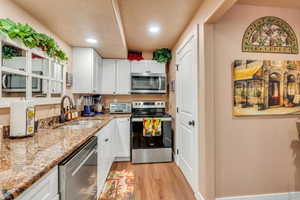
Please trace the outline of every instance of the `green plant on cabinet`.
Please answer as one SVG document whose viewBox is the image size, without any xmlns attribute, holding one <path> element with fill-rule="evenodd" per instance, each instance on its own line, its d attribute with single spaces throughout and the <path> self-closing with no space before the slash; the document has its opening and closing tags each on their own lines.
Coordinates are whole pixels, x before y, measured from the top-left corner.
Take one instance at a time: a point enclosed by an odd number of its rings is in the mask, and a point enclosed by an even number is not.
<svg viewBox="0 0 300 200">
<path fill-rule="evenodd" d="M 42 33 L 39 33 L 32 28 L 32 27 L 27 24 L 16 23 L 13 21 L 9 19 L 2 19 L 4 18 L 0 19 L 0 34 L 2 34 L 6 35 L 11 39 L 16 39 L 22 41 L 25 46 L 29 48 L 38 48 L 45 52 L 46 52 L 49 57 L 54 58 L 61 61 L 67 61 L 68 59 L 65 52 L 58 46 L 54 39 Z M 5 54 L 5 52 L 4 53 L 4 58 L 10 58 L 11 54 Z M 6 52 L 8 52 L 8 48 L 7 50 Z"/>
<path fill-rule="evenodd" d="M 161 63 L 165 63 L 167 64 L 170 60 L 171 62 L 172 56 L 171 50 L 166 48 L 161 48 L 163 49 L 158 49 L 153 52 L 153 60 L 157 60 L 156 61 Z"/>
</svg>

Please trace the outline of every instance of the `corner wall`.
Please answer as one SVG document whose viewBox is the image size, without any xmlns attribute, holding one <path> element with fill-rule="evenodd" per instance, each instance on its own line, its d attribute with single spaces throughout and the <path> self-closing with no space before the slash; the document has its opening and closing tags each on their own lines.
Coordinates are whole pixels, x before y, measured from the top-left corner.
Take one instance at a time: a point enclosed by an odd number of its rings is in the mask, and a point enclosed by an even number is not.
<svg viewBox="0 0 300 200">
<path fill-rule="evenodd" d="M 282 18 L 291 25 L 300 40 L 300 9 L 286 9 L 266 7 L 260 7 L 241 5 L 235 5 L 232 9 L 225 14 L 219 21 L 214 24 L 214 86 L 215 107 L 216 155 L 216 197 L 223 197 L 277 193 L 282 193 L 300 191 L 300 143 L 296 126 L 296 120 L 297 116 L 241 117 L 237 118 L 232 116 L 232 87 L 231 64 L 236 59 L 253 59 L 300 60 L 300 55 L 271 54 L 253 53 L 241 53 L 242 38 L 245 30 L 252 22 L 260 17 L 267 16 L 274 16 Z"/>
<path fill-rule="evenodd" d="M 224 12 L 232 6 L 237 0 L 205 0 L 194 17 L 181 35 L 176 44 L 172 49 L 173 58 L 169 66 L 169 81 L 176 79 L 176 53 L 177 49 L 181 44 L 189 33 L 198 25 L 199 27 L 199 70 L 199 77 L 198 75 L 199 82 L 197 86 L 199 91 L 199 129 L 197 134 L 200 134 L 199 161 L 199 188 L 195 195 L 198 199 L 205 200 L 215 200 L 215 148 L 214 115 L 213 107 L 214 97 L 212 93 L 213 87 L 212 78 L 208 78 L 213 75 L 213 69 L 209 67 L 212 66 L 212 61 L 211 42 L 213 42 L 212 33 L 212 29 L 211 25 L 205 25 L 206 21 L 214 15 L 217 11 L 219 14 Z M 169 111 L 175 119 L 176 116 L 176 92 L 169 92 Z"/>
</svg>

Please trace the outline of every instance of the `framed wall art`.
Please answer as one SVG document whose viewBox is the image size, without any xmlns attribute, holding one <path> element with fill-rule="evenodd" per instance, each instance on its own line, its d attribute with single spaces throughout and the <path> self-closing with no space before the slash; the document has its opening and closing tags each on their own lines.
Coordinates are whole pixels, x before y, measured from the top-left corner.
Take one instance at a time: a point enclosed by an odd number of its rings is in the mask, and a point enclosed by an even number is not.
<svg viewBox="0 0 300 200">
<path fill-rule="evenodd" d="M 300 61 L 288 61 L 284 60 L 280 61 L 266 60 L 235 60 L 232 65 L 233 93 L 233 116 L 245 116 L 268 115 L 277 115 L 300 114 Z"/>
<path fill-rule="evenodd" d="M 299 54 L 298 46 L 298 41 L 295 33 L 289 24 L 283 20 L 277 17 L 270 16 L 266 16 L 258 19 L 251 24 L 247 29 L 244 34 L 242 42 L 242 52 L 271 53 L 295 54 Z"/>
</svg>

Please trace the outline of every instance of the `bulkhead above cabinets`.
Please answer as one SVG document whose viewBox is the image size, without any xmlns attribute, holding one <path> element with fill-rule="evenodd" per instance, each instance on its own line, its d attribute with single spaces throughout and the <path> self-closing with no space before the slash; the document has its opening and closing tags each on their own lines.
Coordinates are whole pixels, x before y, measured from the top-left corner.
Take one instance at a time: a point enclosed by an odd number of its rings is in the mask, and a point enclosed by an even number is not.
<svg viewBox="0 0 300 200">
<path fill-rule="evenodd" d="M 131 73 L 166 73 L 166 68 L 165 64 L 152 60 L 132 61 L 125 59 L 102 59 L 93 48 L 73 48 L 73 58 L 74 84 L 73 93 L 100 94 L 131 94 Z"/>
</svg>

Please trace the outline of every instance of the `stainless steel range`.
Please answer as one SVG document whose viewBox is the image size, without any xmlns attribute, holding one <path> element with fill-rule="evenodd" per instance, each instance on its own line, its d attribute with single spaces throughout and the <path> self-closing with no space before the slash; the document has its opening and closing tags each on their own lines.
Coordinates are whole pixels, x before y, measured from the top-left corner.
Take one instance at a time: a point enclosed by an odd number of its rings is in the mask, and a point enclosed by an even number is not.
<svg viewBox="0 0 300 200">
<path fill-rule="evenodd" d="M 145 101 L 143 102 L 133 102 L 132 111 L 133 114 L 131 120 L 131 155 L 132 163 L 144 163 L 167 162 L 172 162 L 172 145 L 173 141 L 172 132 L 172 121 L 171 116 L 165 113 L 165 102 L 161 101 Z"/>
</svg>

